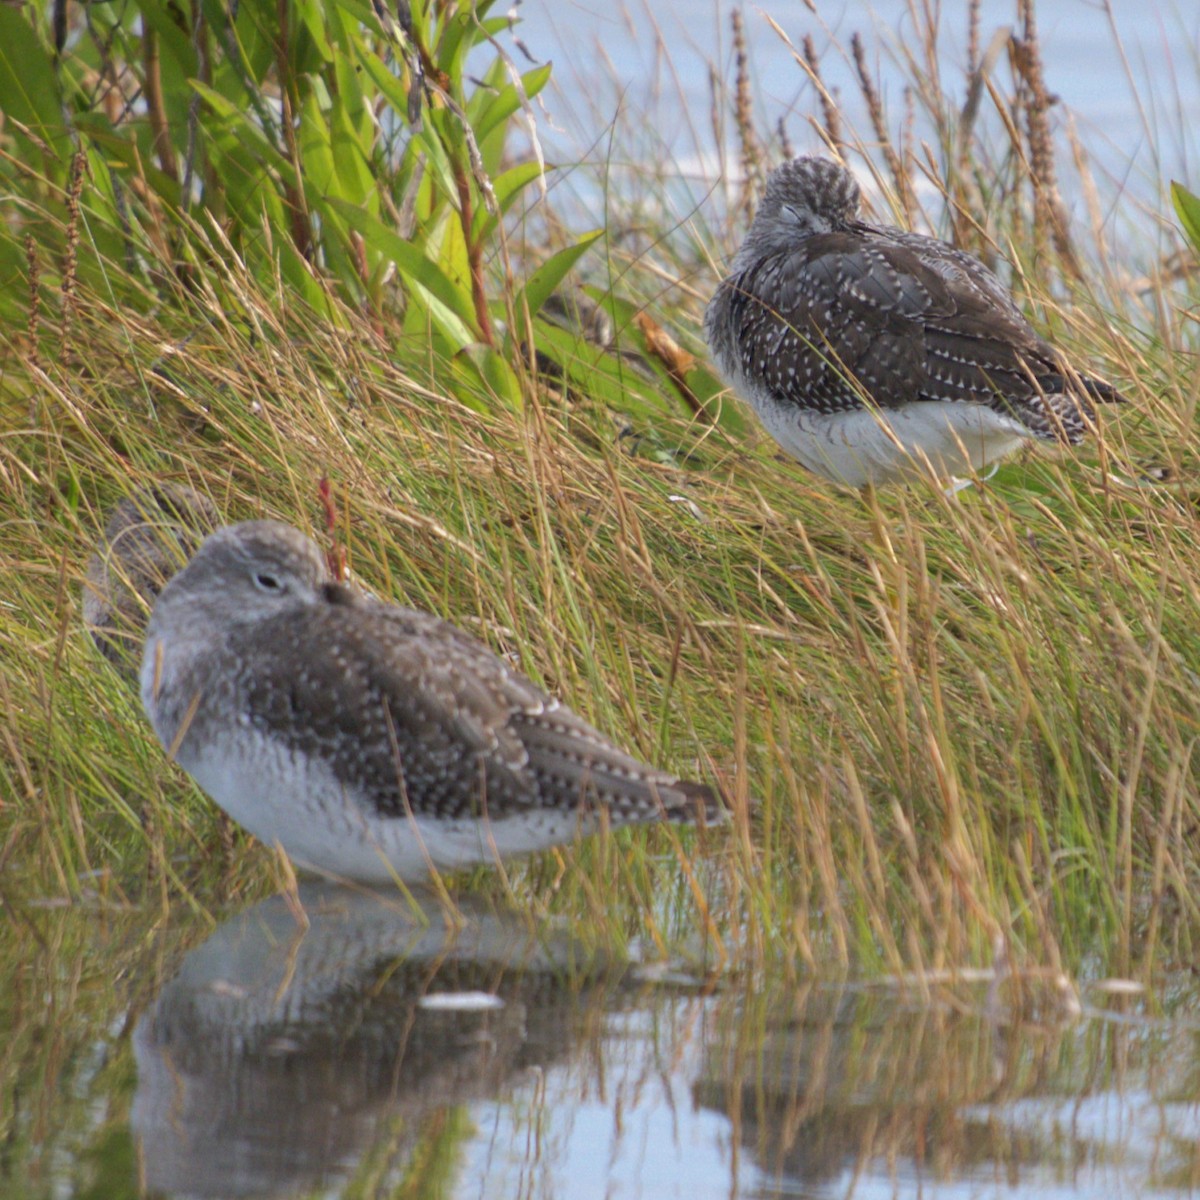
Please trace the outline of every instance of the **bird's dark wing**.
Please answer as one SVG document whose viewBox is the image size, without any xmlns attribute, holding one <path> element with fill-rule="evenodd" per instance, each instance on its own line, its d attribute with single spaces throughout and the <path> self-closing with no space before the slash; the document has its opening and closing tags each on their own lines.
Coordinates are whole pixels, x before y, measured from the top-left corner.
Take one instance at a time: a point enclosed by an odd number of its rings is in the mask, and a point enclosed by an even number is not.
<svg viewBox="0 0 1200 1200">
<path fill-rule="evenodd" d="M 896 269 L 889 256 L 859 236 L 835 233 L 806 238 L 792 251 L 767 257 L 722 282 L 708 319 L 718 353 L 778 401 L 817 412 L 832 413 L 866 408 L 868 398 L 882 407 L 891 407 L 913 399 L 913 381 L 925 376 L 924 351 L 918 317 L 932 310 L 949 312 L 943 283 L 931 275 L 932 294 L 917 271 Z"/>
<path fill-rule="evenodd" d="M 454 819 L 532 811 L 542 807 L 569 808 L 586 800 L 611 807 L 616 822 L 650 818 L 649 804 L 660 790 L 665 807 L 681 806 L 684 792 L 670 775 L 650 769 L 622 751 L 482 644 L 456 627 L 427 614 L 348 596 L 339 588 L 342 599 L 287 621 L 297 663 L 314 662 L 315 670 L 298 667 L 285 689 L 266 689 L 261 682 L 247 681 L 248 708 L 296 749 L 320 752 L 346 786 L 368 795 L 381 815 L 401 817 L 410 812 Z"/>
<path fill-rule="evenodd" d="M 724 818 L 724 804 L 708 786 L 683 780 L 649 766 L 621 750 L 564 705 L 553 701 L 543 710 L 514 712 L 508 728 L 520 739 L 528 754 L 528 769 L 537 778 L 543 793 L 593 798 L 608 808 L 613 825 L 657 819 L 693 821 L 702 813 L 709 824 Z"/>
<path fill-rule="evenodd" d="M 1025 420 L 1026 410 L 1043 404 L 1042 395 L 1061 389 L 1062 377 L 1054 352 L 1010 301 L 995 301 L 1002 286 L 980 262 L 968 271 L 956 258 L 936 270 L 927 261 L 929 255 L 883 236 L 838 231 L 805 239 L 793 250 L 763 259 L 722 284 L 709 328 L 724 320 L 739 333 L 724 352 L 735 355 L 743 374 L 755 380 L 780 402 L 831 414 L 866 407 L 865 397 L 883 409 L 923 400 L 959 401 L 985 404 Z M 1074 400 L 1061 396 L 1079 423 Z M 981 276 L 992 281 L 986 289 L 980 285 Z"/>
<path fill-rule="evenodd" d="M 1015 301 L 1010 290 L 985 263 L 973 255 L 938 239 L 922 234 L 893 227 L 878 227 L 862 224 L 857 227 L 868 235 L 890 241 L 912 251 L 924 265 L 942 277 L 952 292 L 961 293 L 966 288 L 978 291 L 991 311 L 1005 314 L 1010 321 L 1022 326 L 1027 325 L 1027 320 Z"/>
<path fill-rule="evenodd" d="M 921 264 L 942 278 L 956 307 L 953 321 L 929 320 L 925 326 L 931 373 L 937 385 L 929 388 L 930 398 L 971 399 L 1018 418 L 1037 437 L 1078 442 L 1094 413 L 1093 402 L 1121 402 L 1125 399 L 1114 387 L 1102 381 L 1067 372 L 1060 354 L 1034 330 L 1002 283 L 988 267 L 969 254 L 924 235 L 888 229 L 882 232 L 916 255 Z M 975 356 L 964 370 L 964 359 Z"/>
</svg>

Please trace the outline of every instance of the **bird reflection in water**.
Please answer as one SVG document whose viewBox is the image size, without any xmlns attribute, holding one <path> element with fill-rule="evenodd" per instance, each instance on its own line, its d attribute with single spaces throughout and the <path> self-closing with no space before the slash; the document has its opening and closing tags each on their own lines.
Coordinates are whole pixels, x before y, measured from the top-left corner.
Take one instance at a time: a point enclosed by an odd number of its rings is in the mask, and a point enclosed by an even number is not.
<svg viewBox="0 0 1200 1200">
<path fill-rule="evenodd" d="M 578 946 L 538 934 L 529 919 L 468 911 L 461 925 L 433 911 L 428 925 L 377 894 L 306 883 L 299 891 L 309 927 L 297 923 L 294 897 L 275 896 L 230 919 L 186 957 L 133 1034 L 138 1078 L 132 1116 L 144 1189 L 150 1193 L 247 1196 L 289 1194 L 338 1183 L 352 1177 L 373 1148 L 382 1153 L 381 1177 L 411 1178 L 414 1170 L 446 1171 L 458 1131 L 469 1132 L 461 1105 L 501 1095 L 507 1084 L 564 1056 L 591 1004 L 620 986 L 619 973 L 593 965 L 581 971 Z"/>
</svg>

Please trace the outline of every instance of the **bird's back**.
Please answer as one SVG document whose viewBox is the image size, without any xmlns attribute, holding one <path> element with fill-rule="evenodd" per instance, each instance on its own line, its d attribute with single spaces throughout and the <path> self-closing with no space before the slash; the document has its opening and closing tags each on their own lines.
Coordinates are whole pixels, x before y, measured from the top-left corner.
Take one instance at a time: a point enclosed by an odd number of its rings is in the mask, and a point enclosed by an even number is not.
<svg viewBox="0 0 1200 1200">
<path fill-rule="evenodd" d="M 1039 336 L 987 267 L 966 255 L 921 236 L 861 227 L 804 238 L 790 250 L 759 260 L 722 283 L 709 311 L 707 324 L 714 353 L 726 374 L 753 399 L 826 415 L 877 407 L 886 411 L 924 402 L 980 404 L 1023 422 L 1032 436 L 1078 440 L 1091 413 L 1087 396 L 1066 395 L 1056 351 Z"/>
<path fill-rule="evenodd" d="M 269 620 L 231 634 L 226 649 L 236 696 L 222 698 L 218 707 L 244 712 L 247 729 L 290 755 L 321 759 L 373 818 L 392 819 L 412 814 L 451 821 L 575 807 L 584 803 L 608 809 L 614 824 L 673 816 L 693 820 L 701 809 L 711 821 L 719 815 L 719 802 L 705 786 L 680 784 L 672 775 L 641 764 L 458 627 L 424 613 L 375 602 L 343 588 L 330 588 L 339 600 Z M 194 716 L 201 738 L 209 713 Z"/>
</svg>

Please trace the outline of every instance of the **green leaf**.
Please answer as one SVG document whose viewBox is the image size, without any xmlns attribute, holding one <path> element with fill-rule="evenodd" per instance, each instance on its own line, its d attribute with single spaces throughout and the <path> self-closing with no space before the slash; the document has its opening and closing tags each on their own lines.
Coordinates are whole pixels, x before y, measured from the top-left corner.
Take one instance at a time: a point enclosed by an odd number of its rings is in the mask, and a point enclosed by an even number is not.
<svg viewBox="0 0 1200 1200">
<path fill-rule="evenodd" d="M 1172 181 L 1171 186 L 1171 195 L 1175 209 L 1185 233 L 1195 250 L 1200 254 L 1200 198 L 1179 183 Z"/>
<path fill-rule="evenodd" d="M 291 160 L 271 139 L 258 121 L 220 93 L 193 79 L 192 86 L 208 103 L 210 111 L 201 111 L 201 123 L 211 137 L 214 148 L 224 153 L 232 154 L 235 142 L 260 161 L 250 168 L 247 178 L 254 178 L 262 174 L 262 165 L 272 168 L 292 187 L 301 186 Z M 232 189 L 235 183 L 233 175 L 227 175 L 227 185 Z"/>
<path fill-rule="evenodd" d="M 362 208 L 337 197 L 328 197 L 325 202 L 363 236 L 368 247 L 394 262 L 406 283 L 422 297 L 436 325 L 456 349 L 460 350 L 479 339 L 474 331 L 475 317 L 470 295 L 457 287 L 441 268 L 420 250 Z"/>
<path fill-rule="evenodd" d="M 333 59 L 333 50 L 328 40 L 325 22 L 324 6 L 321 0 L 292 0 L 294 11 L 312 39 L 313 45 L 322 59 L 327 62 Z"/>
<path fill-rule="evenodd" d="M 197 59 L 190 35 L 178 20 L 178 11 L 171 6 L 153 3 L 149 0 L 142 0 L 138 10 L 144 24 L 158 34 L 160 59 L 160 76 L 165 73 L 166 78 L 160 78 L 160 82 L 168 91 L 172 85 L 172 77 L 179 78 L 179 82 L 186 88 L 186 79 L 198 73 Z M 169 70 L 168 63 L 172 63 L 179 68 L 177 72 Z"/>
<path fill-rule="evenodd" d="M 356 21 L 364 26 L 376 36 L 384 36 L 384 26 L 369 0 L 334 0 L 336 6 Z"/>
<path fill-rule="evenodd" d="M 461 224 L 456 215 L 446 208 L 435 231 L 427 231 L 425 246 L 426 253 L 432 256 L 449 279 L 465 294 L 469 295 L 471 291 L 471 279 L 469 255 Z"/>
<path fill-rule="evenodd" d="M 237 104 L 222 93 L 198 80 L 192 80 L 192 86 L 208 104 L 215 114 L 232 121 L 244 121 L 244 114 Z"/>
<path fill-rule="evenodd" d="M 457 187 L 446 147 L 462 144 L 457 118 L 444 109 L 434 109 L 425 113 L 425 118 L 412 143 L 413 147 L 424 146 L 427 155 L 426 176 L 431 183 L 434 176 L 446 200 L 457 204 Z"/>
<path fill-rule="evenodd" d="M 482 343 L 475 343 L 464 348 L 454 360 L 454 365 L 461 373 L 469 363 L 471 371 L 467 381 L 476 388 L 481 386 L 490 399 L 498 400 L 513 410 L 519 410 L 523 404 L 523 397 L 519 380 L 507 360 L 495 350 Z"/>
<path fill-rule="evenodd" d="M 447 10 L 444 28 L 437 45 L 435 55 L 438 65 L 453 83 L 461 84 L 464 73 L 464 63 L 467 55 L 481 35 L 476 23 L 475 12 Z"/>
<path fill-rule="evenodd" d="M 502 88 L 489 100 L 481 105 L 479 117 L 473 122 L 477 140 L 482 142 L 501 124 L 520 108 L 522 101 L 521 95 L 516 86 L 510 83 Z M 552 65 L 548 63 L 525 73 L 521 78 L 525 98 L 533 98 L 544 88 L 550 78 Z"/>
<path fill-rule="evenodd" d="M 553 255 L 534 271 L 516 297 L 514 308 L 518 321 L 523 320 L 523 309 L 527 306 L 530 317 L 537 314 L 546 300 L 585 252 L 603 235 L 604 230 L 595 230 L 582 235 L 578 241 Z"/>
<path fill-rule="evenodd" d="M 500 214 L 506 213 L 519 197 L 523 190 L 543 174 L 541 166 L 535 159 L 513 167 L 491 179 Z M 472 233 L 473 241 L 478 242 L 490 237 L 498 222 L 498 218 L 481 205 L 475 216 Z"/>
<path fill-rule="evenodd" d="M 178 180 L 158 169 L 151 158 L 143 156 L 138 145 L 126 137 L 114 132 L 107 116 L 97 112 L 81 113 L 76 116 L 76 127 L 102 154 L 109 170 L 126 173 L 147 183 L 157 196 L 175 210 L 180 205 L 180 184 Z"/>
<path fill-rule="evenodd" d="M 367 150 L 361 142 L 358 129 L 353 123 L 341 97 L 337 95 L 334 99 L 330 118 L 333 159 L 343 195 L 356 204 L 369 206 L 373 212 L 377 211 L 376 181 L 371 171 Z"/>
<path fill-rule="evenodd" d="M 6 5 L 0 5 L 0 109 L 10 121 L 9 129 L 16 133 L 13 121 L 28 126 L 48 142 L 63 138 L 66 134 L 57 82 L 49 54 L 40 43 L 29 21 L 21 11 Z"/>
<path fill-rule="evenodd" d="M 297 139 L 303 178 L 321 195 L 334 189 L 335 179 L 334 152 L 327 119 L 313 90 L 302 101 Z"/>
<path fill-rule="evenodd" d="M 310 266 L 302 257 L 289 239 L 283 239 L 276 243 L 278 249 L 280 273 L 293 292 L 301 296 L 312 309 L 329 319 L 331 315 L 328 299 L 318 280 L 314 278 Z"/>
<path fill-rule="evenodd" d="M 593 301 L 604 308 L 612 318 L 614 333 L 613 350 L 624 352 L 634 350 L 657 377 L 664 395 L 682 398 L 676 383 L 658 356 L 651 352 L 646 336 L 636 318 L 641 308 L 627 300 L 598 287 L 588 287 L 583 290 Z M 738 403 L 724 382 L 698 357 L 684 379 L 693 396 L 710 419 L 738 437 L 749 435 L 749 422 L 744 407 Z"/>
<path fill-rule="evenodd" d="M 397 77 L 385 62 L 365 49 L 360 50 L 359 62 L 383 95 L 392 109 L 407 122 L 408 95 L 409 83 L 406 70 L 404 78 Z"/>
<path fill-rule="evenodd" d="M 533 322 L 538 355 L 556 363 L 571 386 L 616 412 L 622 412 L 653 423 L 665 413 L 675 411 L 667 401 L 654 378 L 648 379 L 628 363 L 583 339 L 579 334 L 564 329 L 542 318 Z"/>
<path fill-rule="evenodd" d="M 375 118 L 364 94 L 362 73 L 358 68 L 355 47 L 336 56 L 334 67 L 335 85 L 335 98 L 344 110 L 347 122 L 355 132 L 356 140 L 369 155 L 374 144 L 376 128 Z"/>
</svg>

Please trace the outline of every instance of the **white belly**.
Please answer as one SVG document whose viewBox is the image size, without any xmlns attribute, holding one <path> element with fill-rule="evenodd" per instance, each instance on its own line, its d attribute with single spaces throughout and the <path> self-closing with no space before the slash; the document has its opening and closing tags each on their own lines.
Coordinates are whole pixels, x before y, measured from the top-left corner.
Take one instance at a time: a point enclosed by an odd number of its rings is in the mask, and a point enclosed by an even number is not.
<svg viewBox="0 0 1200 1200">
<path fill-rule="evenodd" d="M 939 478 L 986 471 L 1033 435 L 1017 420 L 982 405 L 934 401 L 914 403 L 895 410 L 862 410 L 830 415 L 811 413 L 769 400 L 756 406 L 764 425 L 780 445 L 808 469 L 834 482 L 856 487 L 930 473 Z"/>
<path fill-rule="evenodd" d="M 397 876 L 407 882 L 427 878 L 431 869 L 450 871 L 532 852 L 569 841 L 587 827 L 575 809 L 536 810 L 495 819 L 473 818 L 450 820 L 429 816 L 381 816 L 359 797 L 348 794 L 322 760 L 286 755 L 278 744 L 247 732 L 241 737 L 208 745 L 204 754 L 191 758 L 181 753 L 179 762 L 232 819 L 267 844 L 278 843 L 299 867 L 367 883 L 385 883 Z"/>
</svg>

